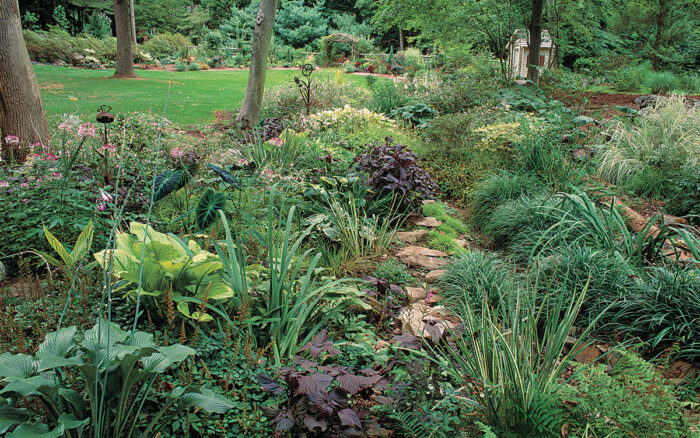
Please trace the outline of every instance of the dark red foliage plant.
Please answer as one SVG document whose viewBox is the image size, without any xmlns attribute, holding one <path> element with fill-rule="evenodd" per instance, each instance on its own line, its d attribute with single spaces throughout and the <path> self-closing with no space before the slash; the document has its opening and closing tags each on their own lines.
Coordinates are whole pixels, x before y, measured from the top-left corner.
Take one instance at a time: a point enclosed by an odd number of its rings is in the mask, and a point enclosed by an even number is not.
<svg viewBox="0 0 700 438">
<path fill-rule="evenodd" d="M 380 394 L 391 382 L 379 371 L 369 368 L 357 372 L 347 367 L 331 364 L 331 359 L 341 353 L 328 338 L 328 332 L 324 329 L 300 349 L 299 353 L 306 356 L 297 355 L 294 359 L 294 366 L 283 367 L 275 373 L 285 381 L 281 383 L 263 372 L 256 377 L 264 391 L 279 396 L 284 400 L 277 405 L 260 407 L 263 413 L 275 423 L 276 435 L 337 438 L 346 437 L 359 437 L 386 432 L 372 416 L 369 408 L 377 403 L 391 404 L 392 400 Z"/>
<path fill-rule="evenodd" d="M 433 199 L 438 187 L 430 175 L 418 162 L 417 156 L 404 145 L 394 143 L 392 137 L 386 137 L 385 142 L 366 145 L 354 159 L 356 169 L 368 173 L 367 186 L 374 191 L 377 195 L 389 192 L 397 196 L 401 207 L 406 210 L 417 207 L 425 199 Z"/>
</svg>

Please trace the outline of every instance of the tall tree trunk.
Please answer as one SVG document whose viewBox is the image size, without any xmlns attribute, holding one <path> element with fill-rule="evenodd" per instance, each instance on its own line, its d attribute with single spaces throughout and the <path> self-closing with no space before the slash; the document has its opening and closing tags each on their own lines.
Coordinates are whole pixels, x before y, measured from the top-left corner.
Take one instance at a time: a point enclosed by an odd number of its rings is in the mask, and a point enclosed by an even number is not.
<svg viewBox="0 0 700 438">
<path fill-rule="evenodd" d="M 130 14 L 131 35 L 134 48 L 138 48 L 136 32 L 135 23 L 134 1 L 135 0 L 129 0 Z"/>
<path fill-rule="evenodd" d="M 658 8 L 656 19 L 656 30 L 654 40 L 652 44 L 652 63 L 651 67 L 653 71 L 657 71 L 659 66 L 660 58 L 658 54 L 661 45 L 662 33 L 666 13 L 665 4 L 664 0 L 659 0 L 658 4 Z"/>
<path fill-rule="evenodd" d="M 405 49 L 404 34 L 403 29 L 399 28 L 399 47 L 400 51 L 404 51 Z"/>
<path fill-rule="evenodd" d="M 114 78 L 131 78 L 136 77 L 133 61 L 131 27 L 130 23 L 129 0 L 114 0 L 114 13 L 117 42 L 117 63 Z"/>
<path fill-rule="evenodd" d="M 251 50 L 251 63 L 246 92 L 242 106 L 236 120 L 243 123 L 246 127 L 251 128 L 256 125 L 259 120 L 263 98 L 268 54 L 270 46 L 276 8 L 277 4 L 277 0 L 261 0 L 255 23 L 254 32 Z"/>
<path fill-rule="evenodd" d="M 22 34 L 18 2 L 17 0 L 0 0 L 0 130 L 2 138 L 2 146 L 0 150 L 3 159 L 7 160 L 12 157 L 20 161 L 24 160 L 23 146 L 35 143 L 48 144 L 49 132 L 47 121 L 39 89 Z M 19 138 L 19 144 L 5 142 L 8 136 L 15 136 Z"/>
<path fill-rule="evenodd" d="M 530 39 L 528 48 L 529 52 L 528 79 L 535 83 L 538 83 L 538 68 L 540 55 L 541 37 L 541 23 L 543 8 L 543 0 L 532 0 L 532 6 L 531 19 L 529 27 L 529 35 Z"/>
</svg>

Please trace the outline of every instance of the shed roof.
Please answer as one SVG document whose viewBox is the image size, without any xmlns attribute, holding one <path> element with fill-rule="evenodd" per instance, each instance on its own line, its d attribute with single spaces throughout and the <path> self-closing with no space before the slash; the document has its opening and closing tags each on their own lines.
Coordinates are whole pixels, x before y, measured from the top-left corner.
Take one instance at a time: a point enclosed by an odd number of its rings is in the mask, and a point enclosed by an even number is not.
<svg viewBox="0 0 700 438">
<path fill-rule="evenodd" d="M 512 45 L 516 47 L 528 47 L 529 43 L 529 33 L 527 29 L 516 29 L 507 46 L 508 49 Z M 553 46 L 553 42 L 551 36 L 547 30 L 543 29 L 541 36 L 541 48 L 550 48 Z"/>
</svg>

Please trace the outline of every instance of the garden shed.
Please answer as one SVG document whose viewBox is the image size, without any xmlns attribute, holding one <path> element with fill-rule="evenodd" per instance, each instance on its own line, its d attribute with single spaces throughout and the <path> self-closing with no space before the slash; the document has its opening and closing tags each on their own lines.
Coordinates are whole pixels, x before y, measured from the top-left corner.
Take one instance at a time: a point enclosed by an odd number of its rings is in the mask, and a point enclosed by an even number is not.
<svg viewBox="0 0 700 438">
<path fill-rule="evenodd" d="M 517 29 L 511 38 L 506 48 L 508 52 L 508 64 L 511 77 L 515 78 L 520 77 L 524 78 L 527 77 L 527 68 L 530 64 L 529 53 L 529 32 L 525 29 Z M 547 68 L 552 67 L 556 49 L 549 33 L 547 30 L 542 30 L 540 53 L 539 59 L 537 65 Z"/>
</svg>

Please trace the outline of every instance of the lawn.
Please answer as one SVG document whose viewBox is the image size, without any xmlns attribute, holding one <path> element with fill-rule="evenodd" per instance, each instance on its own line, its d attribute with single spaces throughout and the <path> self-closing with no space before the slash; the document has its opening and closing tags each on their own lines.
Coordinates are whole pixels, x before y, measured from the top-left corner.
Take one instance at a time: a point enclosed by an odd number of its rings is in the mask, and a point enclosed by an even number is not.
<svg viewBox="0 0 700 438">
<path fill-rule="evenodd" d="M 138 70 L 139 79 L 110 79 L 114 70 L 88 70 L 35 64 L 34 68 L 41 90 L 43 101 L 51 124 L 57 124 L 61 114 L 79 112 L 83 119 L 91 119 L 101 104 L 111 105 L 114 112 L 142 111 L 162 114 L 167 100 L 166 117 L 177 124 L 186 125 L 213 122 L 215 111 L 235 109 L 240 105 L 244 97 L 249 71 L 212 71 L 178 72 Z M 267 76 L 267 87 L 292 81 L 294 76 L 299 74 L 296 70 L 269 70 Z M 327 69 L 319 73 L 324 77 L 333 77 L 336 69 Z M 343 80 L 366 82 L 359 76 L 345 75 Z M 76 102 L 69 97 L 76 97 Z"/>
</svg>

